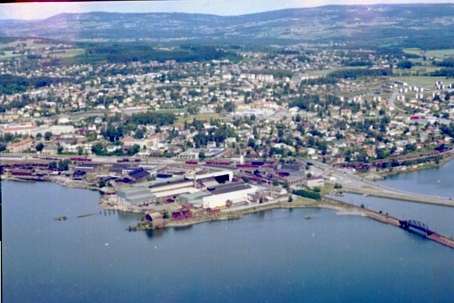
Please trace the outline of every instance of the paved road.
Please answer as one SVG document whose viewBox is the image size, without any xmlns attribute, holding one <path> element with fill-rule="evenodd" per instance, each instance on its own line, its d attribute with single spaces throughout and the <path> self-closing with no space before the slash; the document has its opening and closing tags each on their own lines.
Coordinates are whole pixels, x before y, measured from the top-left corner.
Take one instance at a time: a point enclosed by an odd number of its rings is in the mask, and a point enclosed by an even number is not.
<svg viewBox="0 0 454 303">
<path fill-rule="evenodd" d="M 405 199 L 403 200 L 415 200 L 415 202 L 420 202 L 422 201 L 442 203 L 446 205 L 454 206 L 454 201 L 448 200 L 451 198 L 446 197 L 427 195 L 410 192 L 397 189 L 386 186 L 380 185 L 372 181 L 367 180 L 354 175 L 351 170 L 339 170 L 323 163 L 312 161 L 314 165 L 324 170 L 322 174 L 323 177 L 327 177 L 332 176 L 336 178 L 336 182 L 341 184 L 346 187 L 354 189 L 358 191 L 371 193 L 375 191 L 380 192 L 382 196 L 395 197 L 400 197 Z"/>
<path fill-rule="evenodd" d="M 405 111 L 395 105 L 395 101 L 397 97 L 398 93 L 397 89 L 396 91 L 395 89 L 392 95 L 388 101 L 388 103 L 389 105 L 394 107 L 396 109 L 402 112 L 406 112 Z"/>
</svg>

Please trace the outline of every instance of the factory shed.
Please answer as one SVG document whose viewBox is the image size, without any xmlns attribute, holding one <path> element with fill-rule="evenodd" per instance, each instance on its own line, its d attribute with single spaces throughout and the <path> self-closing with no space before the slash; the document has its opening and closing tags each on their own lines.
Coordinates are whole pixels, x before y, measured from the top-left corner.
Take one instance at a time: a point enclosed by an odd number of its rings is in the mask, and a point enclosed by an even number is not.
<svg viewBox="0 0 454 303">
<path fill-rule="evenodd" d="M 316 177 L 307 178 L 307 179 L 304 184 L 306 187 L 311 188 L 319 186 L 319 187 L 323 187 L 324 185 L 324 181 L 323 177 L 319 176 L 314 176 Z"/>
<path fill-rule="evenodd" d="M 133 179 L 137 182 L 145 179 L 151 174 L 143 169 L 145 168 L 140 167 L 128 173 L 128 176 Z"/>
<path fill-rule="evenodd" d="M 150 192 L 149 188 L 139 187 L 134 187 L 130 188 L 125 188 L 117 191 L 117 202 L 121 204 L 128 205 L 136 205 L 146 203 L 152 203 L 156 201 L 156 196 Z"/>
<path fill-rule="evenodd" d="M 198 205 L 202 205 L 203 199 L 205 197 L 212 196 L 211 192 L 207 191 L 200 191 L 202 192 L 197 192 L 188 194 L 180 195 L 178 199 L 178 202 L 182 205 L 191 205 L 193 206 Z"/>
<path fill-rule="evenodd" d="M 117 175 L 120 176 L 126 173 L 134 171 L 138 167 L 134 167 L 129 164 L 122 164 L 114 163 L 109 169 L 109 174 L 113 175 Z"/>
<path fill-rule="evenodd" d="M 229 204 L 229 205 L 249 200 L 247 195 L 256 193 L 256 189 L 247 184 L 235 183 L 228 183 L 230 184 L 221 185 L 215 188 L 208 188 L 212 195 L 202 198 L 202 203 L 204 208 L 211 208 L 209 209 L 224 207 Z"/>
</svg>

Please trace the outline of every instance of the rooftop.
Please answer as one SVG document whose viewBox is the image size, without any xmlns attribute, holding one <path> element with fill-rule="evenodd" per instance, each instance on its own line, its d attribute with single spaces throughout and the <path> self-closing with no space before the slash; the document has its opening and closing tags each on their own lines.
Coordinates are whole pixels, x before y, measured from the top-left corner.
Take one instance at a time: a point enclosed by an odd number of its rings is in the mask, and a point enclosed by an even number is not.
<svg viewBox="0 0 454 303">
<path fill-rule="evenodd" d="M 220 185 L 214 188 L 209 189 L 212 194 L 215 195 L 223 194 L 227 193 L 234 192 L 242 190 L 252 189 L 252 187 L 250 185 L 241 183 L 227 183 L 229 184 L 221 185 Z"/>
</svg>

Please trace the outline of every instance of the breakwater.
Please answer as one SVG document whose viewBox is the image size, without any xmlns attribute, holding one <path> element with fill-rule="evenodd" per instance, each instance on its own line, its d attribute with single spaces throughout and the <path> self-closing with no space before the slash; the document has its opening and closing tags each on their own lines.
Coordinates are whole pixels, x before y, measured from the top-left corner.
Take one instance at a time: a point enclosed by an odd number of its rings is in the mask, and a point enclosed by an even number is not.
<svg viewBox="0 0 454 303">
<path fill-rule="evenodd" d="M 407 193 L 385 189 L 365 188 L 361 188 L 348 186 L 344 186 L 342 189 L 343 192 L 379 197 L 383 198 L 387 198 L 405 201 L 430 204 L 446 206 L 454 207 L 454 201 L 449 198 L 438 197 L 432 196 L 423 196 L 425 195 Z"/>
<path fill-rule="evenodd" d="M 341 208 L 352 211 L 351 214 L 360 214 L 381 222 L 384 223 L 393 225 L 400 228 L 400 223 L 398 218 L 385 214 L 364 208 L 348 203 L 330 198 L 323 198 L 323 200 L 328 201 L 332 203 L 338 204 Z M 434 233 L 430 235 L 425 235 L 426 238 L 436 242 L 454 249 L 454 240 L 446 236 Z"/>
</svg>

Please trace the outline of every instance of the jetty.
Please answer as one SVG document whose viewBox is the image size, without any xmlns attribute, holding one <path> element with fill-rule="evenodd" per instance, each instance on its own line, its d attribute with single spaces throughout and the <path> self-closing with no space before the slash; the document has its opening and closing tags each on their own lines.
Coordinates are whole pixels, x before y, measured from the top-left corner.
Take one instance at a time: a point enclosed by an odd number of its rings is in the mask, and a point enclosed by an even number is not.
<svg viewBox="0 0 454 303">
<path fill-rule="evenodd" d="M 339 204 L 341 206 L 346 209 L 352 210 L 353 213 L 363 214 L 368 217 L 375 220 L 385 223 L 390 224 L 408 231 L 412 228 L 417 230 L 421 232 L 421 236 L 446 246 L 454 249 L 454 239 L 448 237 L 437 233 L 429 229 L 427 225 L 415 220 L 401 220 L 395 217 L 385 214 L 371 210 L 367 209 L 348 203 L 325 197 L 324 200 Z"/>
</svg>

